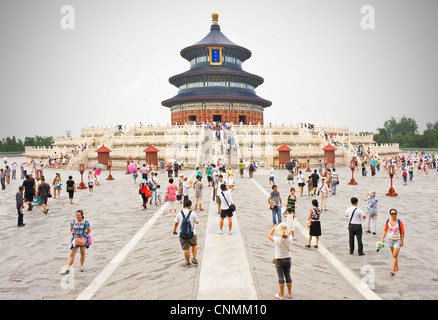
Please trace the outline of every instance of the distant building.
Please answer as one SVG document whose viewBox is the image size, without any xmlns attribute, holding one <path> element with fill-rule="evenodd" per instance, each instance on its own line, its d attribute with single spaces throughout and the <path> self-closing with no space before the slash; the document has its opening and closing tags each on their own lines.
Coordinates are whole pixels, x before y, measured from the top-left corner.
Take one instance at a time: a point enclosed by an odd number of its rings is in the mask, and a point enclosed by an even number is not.
<svg viewBox="0 0 438 320">
<path fill-rule="evenodd" d="M 204 122 L 205 123 L 212 122 L 254 124 L 263 124 L 263 116 L 264 108 L 271 106 L 271 102 L 256 95 L 255 89 L 264 82 L 262 77 L 247 72 L 242 69 L 242 64 L 251 57 L 251 52 L 247 49 L 235 44 L 223 35 L 218 24 L 218 14 L 212 13 L 213 22 L 208 35 L 200 41 L 191 46 L 185 48 L 180 52 L 181 56 L 190 62 L 190 70 L 170 78 L 169 82 L 179 89 L 177 95 L 162 102 L 163 106 L 170 108 L 172 124 L 187 124 Z"/>
</svg>

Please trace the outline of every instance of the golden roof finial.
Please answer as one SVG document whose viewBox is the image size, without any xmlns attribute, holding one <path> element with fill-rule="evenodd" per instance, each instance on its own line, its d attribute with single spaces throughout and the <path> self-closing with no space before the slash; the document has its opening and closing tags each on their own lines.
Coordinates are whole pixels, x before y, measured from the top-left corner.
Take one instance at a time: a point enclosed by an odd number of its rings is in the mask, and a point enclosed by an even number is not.
<svg viewBox="0 0 438 320">
<path fill-rule="evenodd" d="M 213 24 L 216 25 L 218 24 L 218 20 L 219 14 L 217 13 L 212 13 L 212 16 Z"/>
</svg>

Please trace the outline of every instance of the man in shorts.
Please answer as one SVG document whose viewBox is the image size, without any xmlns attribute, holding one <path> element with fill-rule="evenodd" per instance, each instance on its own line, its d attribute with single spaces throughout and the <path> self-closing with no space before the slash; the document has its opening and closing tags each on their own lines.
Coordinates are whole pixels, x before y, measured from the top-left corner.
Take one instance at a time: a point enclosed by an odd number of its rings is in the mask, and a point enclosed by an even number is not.
<svg viewBox="0 0 438 320">
<path fill-rule="evenodd" d="M 319 178 L 320 178 L 318 174 L 316 168 L 311 176 L 313 185 L 313 194 L 316 194 L 317 192 Z"/>
<path fill-rule="evenodd" d="M 189 239 L 185 239 L 180 236 L 179 238 L 181 247 L 184 252 L 184 256 L 186 261 L 184 266 L 190 266 L 190 248 L 192 248 L 192 258 L 191 262 L 194 264 L 198 264 L 197 258 L 197 235 L 196 231 L 195 224 L 199 224 L 198 218 L 195 212 L 191 210 L 192 203 L 189 199 L 184 202 L 184 209 L 179 212 L 176 216 L 174 221 L 174 225 L 173 234 L 175 235 L 177 234 L 176 230 L 179 226 L 180 229 L 183 219 L 182 213 L 184 213 L 184 217 L 189 217 L 190 223 L 192 227 L 193 231 L 193 236 Z"/>
<path fill-rule="evenodd" d="M 274 167 L 275 166 L 271 165 L 270 172 L 269 183 L 269 185 L 270 187 L 272 182 L 272 185 L 275 185 L 274 178 Z"/>
<path fill-rule="evenodd" d="M 24 186 L 24 197 L 25 201 L 29 206 L 27 210 L 27 211 L 31 211 L 33 207 L 32 203 L 36 190 L 35 180 L 30 178 L 30 175 L 26 175 L 26 180 L 24 181 L 23 182 L 22 186 Z"/>
<path fill-rule="evenodd" d="M 220 217 L 219 228 L 220 228 L 217 233 L 221 235 L 223 234 L 223 223 L 225 218 L 228 218 L 228 223 L 229 233 L 227 234 L 231 235 L 232 234 L 231 229 L 232 231 L 232 219 L 233 213 L 231 209 L 228 207 L 232 204 L 232 200 L 231 193 L 234 189 L 233 186 L 224 183 L 219 186 L 220 190 L 218 190 L 218 195 L 220 203 L 221 210 L 220 213 Z"/>
</svg>

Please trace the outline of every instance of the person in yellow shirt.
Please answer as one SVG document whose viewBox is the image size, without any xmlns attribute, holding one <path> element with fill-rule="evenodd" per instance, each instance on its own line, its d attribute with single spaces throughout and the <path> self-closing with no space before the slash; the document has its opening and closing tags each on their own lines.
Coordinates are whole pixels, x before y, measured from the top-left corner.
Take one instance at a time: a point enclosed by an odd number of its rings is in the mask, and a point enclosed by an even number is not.
<svg viewBox="0 0 438 320">
<path fill-rule="evenodd" d="M 233 176 L 233 174 L 234 170 L 230 167 L 228 169 L 227 175 L 228 173 L 228 177 Z"/>
<path fill-rule="evenodd" d="M 239 169 L 240 177 L 243 178 L 244 170 L 245 166 L 242 159 L 239 162 Z"/>
</svg>

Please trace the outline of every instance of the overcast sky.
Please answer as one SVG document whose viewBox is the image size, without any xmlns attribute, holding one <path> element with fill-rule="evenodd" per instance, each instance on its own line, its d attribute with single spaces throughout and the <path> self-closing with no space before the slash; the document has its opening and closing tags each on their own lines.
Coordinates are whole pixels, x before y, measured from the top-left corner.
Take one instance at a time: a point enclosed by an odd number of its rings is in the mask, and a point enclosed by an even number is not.
<svg viewBox="0 0 438 320">
<path fill-rule="evenodd" d="M 349 127 L 351 131 L 374 131 L 391 117 L 409 116 L 415 119 L 422 131 L 427 123 L 438 121 L 438 17 L 438 1 L 412 0 L 300 0 L 243 0 L 201 1 L 97 0 L 0 0 L 0 105 L 1 111 L 0 138 L 14 135 L 19 138 L 37 135 L 63 136 L 67 130 L 78 136 L 82 127 L 104 125 L 165 124 L 170 122 L 170 112 L 160 102 L 177 94 L 177 89 L 167 81 L 171 76 L 187 71 L 191 65 L 178 54 L 182 49 L 202 39 L 210 31 L 211 13 L 218 12 L 220 29 L 230 40 L 252 51 L 252 57 L 242 65 L 244 70 L 263 77 L 265 82 L 256 89 L 256 94 L 274 103 L 264 113 L 265 122 L 284 123 L 310 122 L 316 124 L 330 124 Z M 375 29 L 362 29 L 361 21 L 369 12 L 361 13 L 361 7 L 371 4 L 375 13 Z M 60 21 L 67 16 L 60 10 L 65 4 L 74 7 L 74 30 L 64 30 Z"/>
</svg>

